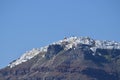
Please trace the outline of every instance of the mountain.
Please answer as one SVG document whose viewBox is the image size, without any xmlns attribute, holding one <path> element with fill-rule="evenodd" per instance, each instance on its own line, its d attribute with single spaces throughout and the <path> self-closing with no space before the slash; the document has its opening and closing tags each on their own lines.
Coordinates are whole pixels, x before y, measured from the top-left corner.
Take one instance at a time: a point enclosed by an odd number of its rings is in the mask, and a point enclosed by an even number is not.
<svg viewBox="0 0 120 80">
<path fill-rule="evenodd" d="M 64 39 L 57 42 L 55 42 L 47 46 L 41 48 L 33 49 L 30 51 L 28 51 L 25 53 L 18 59 L 12 62 L 6 67 L 0 70 L 0 80 L 120 80 L 120 42 L 112 41 L 104 40 L 106 41 L 97 40 L 87 37 L 70 37 L 68 38 L 64 38 Z"/>
</svg>

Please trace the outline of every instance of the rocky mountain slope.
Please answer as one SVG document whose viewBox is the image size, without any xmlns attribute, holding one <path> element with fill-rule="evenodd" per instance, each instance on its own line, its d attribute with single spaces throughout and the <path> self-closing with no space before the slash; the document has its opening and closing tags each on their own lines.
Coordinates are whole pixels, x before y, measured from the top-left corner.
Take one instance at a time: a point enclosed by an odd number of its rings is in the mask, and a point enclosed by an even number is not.
<svg viewBox="0 0 120 80">
<path fill-rule="evenodd" d="M 95 40 L 88 37 L 72 37 L 68 38 L 64 38 L 64 39 L 41 48 L 33 49 L 32 50 L 27 52 L 24 54 L 18 59 L 12 62 L 6 67 L 0 70 L 0 80 L 120 80 L 120 44 L 119 42 L 111 41 L 105 41 Z"/>
</svg>

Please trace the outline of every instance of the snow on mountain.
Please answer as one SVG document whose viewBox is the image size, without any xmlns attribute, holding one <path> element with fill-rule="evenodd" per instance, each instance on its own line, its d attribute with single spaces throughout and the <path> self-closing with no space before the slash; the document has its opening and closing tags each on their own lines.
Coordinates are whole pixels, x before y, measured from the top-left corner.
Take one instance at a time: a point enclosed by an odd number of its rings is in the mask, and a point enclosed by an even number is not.
<svg viewBox="0 0 120 80">
<path fill-rule="evenodd" d="M 69 38 L 64 38 L 64 39 L 57 42 L 52 43 L 51 45 L 59 44 L 60 45 L 65 45 L 65 48 L 63 49 L 67 50 L 71 48 L 76 48 L 78 45 L 83 44 L 91 46 L 90 48 L 93 52 L 97 52 L 96 51 L 97 48 L 106 49 L 120 49 L 120 42 L 110 41 L 108 41 L 104 40 L 106 41 L 94 40 L 88 37 L 71 37 Z M 20 58 L 8 65 L 9 66 L 11 67 L 9 68 L 15 67 L 15 66 L 20 64 L 29 60 L 38 54 L 42 52 L 47 52 L 47 49 L 49 45 L 41 48 L 34 49 L 36 48 L 34 48 L 30 51 L 28 51 L 21 56 Z M 46 55 L 42 55 L 43 59 L 45 56 Z"/>
<path fill-rule="evenodd" d="M 45 47 L 38 48 L 36 49 L 34 48 L 30 51 L 25 51 L 27 52 L 23 54 L 20 58 L 8 65 L 9 66 L 12 68 L 13 67 L 27 61 L 28 60 L 29 60 L 41 52 L 47 52 L 47 47 L 49 46 L 45 46 Z M 41 56 L 44 57 L 44 55 Z"/>
</svg>

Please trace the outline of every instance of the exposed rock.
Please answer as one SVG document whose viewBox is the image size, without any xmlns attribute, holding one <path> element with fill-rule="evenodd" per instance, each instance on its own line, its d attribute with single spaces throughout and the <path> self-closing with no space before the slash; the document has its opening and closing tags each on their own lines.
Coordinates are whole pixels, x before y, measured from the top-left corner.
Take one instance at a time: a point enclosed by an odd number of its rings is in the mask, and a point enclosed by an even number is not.
<svg viewBox="0 0 120 80">
<path fill-rule="evenodd" d="M 42 51 L 38 49 L 37 50 L 38 54 L 34 55 L 35 56 L 31 58 L 26 61 L 14 66 L 14 67 L 7 66 L 7 67 L 0 70 L 0 80 L 120 80 L 120 50 L 118 47 L 119 44 L 118 43 L 106 42 L 106 44 L 103 40 L 102 43 L 98 43 L 100 42 L 89 38 L 80 38 L 73 37 L 69 39 L 66 38 L 62 41 L 57 42 L 50 45 L 43 49 L 45 49 L 44 51 L 42 48 Z M 13 65 L 13 63 L 18 62 L 20 59 L 17 60 L 10 64 Z M 109 48 L 108 46 L 114 45 L 114 48 Z M 26 56 L 28 57 L 32 55 L 32 54 L 32 53 L 26 53 L 31 55 Z M 96 49 L 94 50 L 90 49 L 94 47 L 96 47 Z M 35 50 L 37 49 L 33 50 L 33 54 L 34 54 Z M 26 59 L 24 56 L 23 60 Z M 78 40 L 82 40 L 82 42 L 80 41 Z M 72 43 L 72 48 L 71 46 Z M 116 47 L 117 45 L 117 49 Z"/>
</svg>

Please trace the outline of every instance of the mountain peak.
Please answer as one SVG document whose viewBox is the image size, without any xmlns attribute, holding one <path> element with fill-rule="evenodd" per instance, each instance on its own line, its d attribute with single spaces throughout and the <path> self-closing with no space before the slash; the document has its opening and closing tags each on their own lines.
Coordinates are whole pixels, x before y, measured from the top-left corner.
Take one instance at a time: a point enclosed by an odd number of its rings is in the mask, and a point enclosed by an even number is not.
<svg viewBox="0 0 120 80">
<path fill-rule="evenodd" d="M 31 49 L 33 50 L 28 51 L 25 53 L 18 59 L 9 64 L 8 66 L 11 68 L 15 67 L 15 66 L 20 64 L 29 60 L 35 56 L 41 53 L 46 52 L 47 52 L 48 47 L 51 45 L 57 45 L 55 44 L 59 45 L 64 46 L 64 50 L 67 50 L 73 48 L 75 49 L 76 48 L 80 45 L 86 45 L 90 46 L 90 48 L 95 54 L 96 50 L 96 49 L 100 48 L 101 49 L 120 49 L 120 43 L 119 42 L 111 41 L 104 40 L 104 41 L 99 40 L 95 40 L 89 37 L 72 37 L 66 38 L 66 37 L 62 40 L 57 41 L 59 42 L 55 42 L 47 46 L 39 48 L 34 49 L 36 48 Z M 45 55 L 45 54 L 41 54 L 41 55 L 44 59 Z"/>
<path fill-rule="evenodd" d="M 52 43 L 47 46 L 39 48 L 34 48 L 31 50 L 26 52 L 18 59 L 9 64 L 8 66 L 3 69 L 0 70 L 0 80 L 24 80 L 120 80 L 120 44 L 119 42 L 104 40 L 96 40 L 89 37 L 70 37 L 66 38 L 65 36 L 65 38 L 56 42 Z"/>
</svg>

